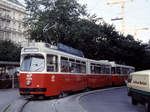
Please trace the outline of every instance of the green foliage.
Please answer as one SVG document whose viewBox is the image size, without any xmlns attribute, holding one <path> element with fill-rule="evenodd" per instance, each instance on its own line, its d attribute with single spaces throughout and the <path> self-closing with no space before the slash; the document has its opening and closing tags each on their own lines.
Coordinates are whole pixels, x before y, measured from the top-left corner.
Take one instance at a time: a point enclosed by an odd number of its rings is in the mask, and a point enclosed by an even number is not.
<svg viewBox="0 0 150 112">
<path fill-rule="evenodd" d="M 150 68 L 150 55 L 149 51 L 144 50 L 148 46 L 143 44 L 139 41 L 135 41 L 131 35 L 125 36 L 115 30 L 115 27 L 104 22 L 98 24 L 100 18 L 97 18 L 96 15 L 91 15 L 86 12 L 86 7 L 85 5 L 81 5 L 76 1 L 78 0 L 53 0 L 53 2 L 49 0 L 25 0 L 27 5 L 26 10 L 30 12 L 30 17 L 26 22 L 26 24 L 30 26 L 31 30 L 30 28 L 29 32 L 31 36 L 31 39 L 38 41 L 50 42 L 52 41 L 57 42 L 55 43 L 60 42 L 78 49 L 83 51 L 85 55 L 86 58 L 101 60 L 105 60 L 116 61 L 117 63 L 131 65 L 131 66 L 135 66 L 137 70 L 146 69 Z M 49 29 L 47 33 L 43 33 L 43 28 L 49 23 L 50 27 L 51 26 L 55 24 L 54 28 Z"/>
<path fill-rule="evenodd" d="M 0 40 L 0 61 L 19 61 L 20 59 L 20 57 L 21 47 L 16 45 L 10 41 L 2 40 Z"/>
<path fill-rule="evenodd" d="M 31 35 L 31 39 L 46 41 L 48 40 L 48 43 L 50 39 L 54 41 L 58 41 L 62 38 L 68 36 L 69 36 L 71 25 L 75 23 L 74 22 L 78 21 L 80 16 L 82 16 L 86 15 L 85 7 L 84 5 L 82 6 L 79 4 L 78 4 L 76 0 L 57 0 L 53 2 L 49 0 L 25 0 L 27 5 L 27 11 L 31 12 L 30 13 L 30 17 L 26 22 L 27 26 L 28 24 L 32 30 L 33 31 L 29 32 Z M 42 29 L 49 23 L 50 27 L 51 26 L 55 23 L 57 23 L 57 27 L 49 30 L 48 35 L 50 35 L 50 37 L 44 37 Z M 46 39 L 47 38 L 49 39 Z"/>
</svg>

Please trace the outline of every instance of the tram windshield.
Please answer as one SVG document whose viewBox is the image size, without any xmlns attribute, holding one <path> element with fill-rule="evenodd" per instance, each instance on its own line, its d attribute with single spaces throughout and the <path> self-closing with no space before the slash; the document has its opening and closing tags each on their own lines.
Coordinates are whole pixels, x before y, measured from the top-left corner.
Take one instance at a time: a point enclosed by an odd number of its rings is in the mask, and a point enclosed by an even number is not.
<svg viewBox="0 0 150 112">
<path fill-rule="evenodd" d="M 38 54 L 39 55 L 25 55 L 23 56 L 23 60 L 21 65 L 20 70 L 26 72 L 40 72 L 44 70 L 44 65 L 45 61 L 44 63 L 44 57 L 43 56 Z"/>
</svg>

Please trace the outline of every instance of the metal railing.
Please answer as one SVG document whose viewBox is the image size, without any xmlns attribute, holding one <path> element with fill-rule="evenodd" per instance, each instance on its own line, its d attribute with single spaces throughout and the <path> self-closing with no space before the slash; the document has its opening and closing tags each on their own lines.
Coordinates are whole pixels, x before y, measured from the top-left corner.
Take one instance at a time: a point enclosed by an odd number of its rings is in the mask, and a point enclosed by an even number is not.
<svg viewBox="0 0 150 112">
<path fill-rule="evenodd" d="M 18 88 L 19 86 L 18 78 L 16 78 L 12 76 L 13 77 L 5 78 L 1 78 L 0 81 L 0 87 L 1 89 L 12 88 Z"/>
</svg>

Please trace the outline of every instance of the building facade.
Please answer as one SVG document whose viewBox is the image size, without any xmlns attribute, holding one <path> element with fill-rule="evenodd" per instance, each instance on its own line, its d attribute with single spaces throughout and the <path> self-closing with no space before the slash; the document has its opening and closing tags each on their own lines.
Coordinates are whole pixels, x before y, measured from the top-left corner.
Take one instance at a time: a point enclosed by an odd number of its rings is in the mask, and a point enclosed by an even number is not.
<svg viewBox="0 0 150 112">
<path fill-rule="evenodd" d="M 26 29 L 23 22 L 26 17 L 27 19 L 27 14 L 25 10 L 25 8 L 21 3 L 20 4 L 18 0 L 0 0 L 0 39 L 5 40 L 10 40 L 23 46 L 27 45 L 28 41 L 28 38 L 26 34 L 25 36 L 25 32 L 27 28 Z"/>
</svg>

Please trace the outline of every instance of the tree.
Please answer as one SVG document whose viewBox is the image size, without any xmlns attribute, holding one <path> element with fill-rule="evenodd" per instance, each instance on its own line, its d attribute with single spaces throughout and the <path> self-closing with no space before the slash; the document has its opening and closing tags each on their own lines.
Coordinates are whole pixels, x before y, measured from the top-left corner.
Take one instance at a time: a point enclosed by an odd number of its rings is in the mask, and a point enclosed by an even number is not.
<svg viewBox="0 0 150 112">
<path fill-rule="evenodd" d="M 54 41 L 58 41 L 63 39 L 60 38 L 69 37 L 70 35 L 70 31 L 71 25 L 78 21 L 79 19 L 79 17 L 86 15 L 85 7 L 84 5 L 82 6 L 75 0 L 57 0 L 53 2 L 50 2 L 50 0 L 25 0 L 25 1 L 27 5 L 26 9 L 30 12 L 30 18 L 25 22 L 31 27 L 32 31 L 30 32 L 31 34 L 31 39 L 46 41 L 50 42 L 50 39 Z M 47 24 L 50 26 L 55 25 L 53 24 L 57 23 L 57 26 L 54 28 L 49 30 L 48 35 L 50 35 L 50 38 L 46 39 L 44 39 L 48 37 L 44 37 L 43 32 L 44 31 L 42 31 Z"/>
<path fill-rule="evenodd" d="M 19 61 L 20 59 L 21 47 L 20 46 L 15 44 L 10 41 L 2 40 L 0 40 L 0 61 Z"/>
</svg>

